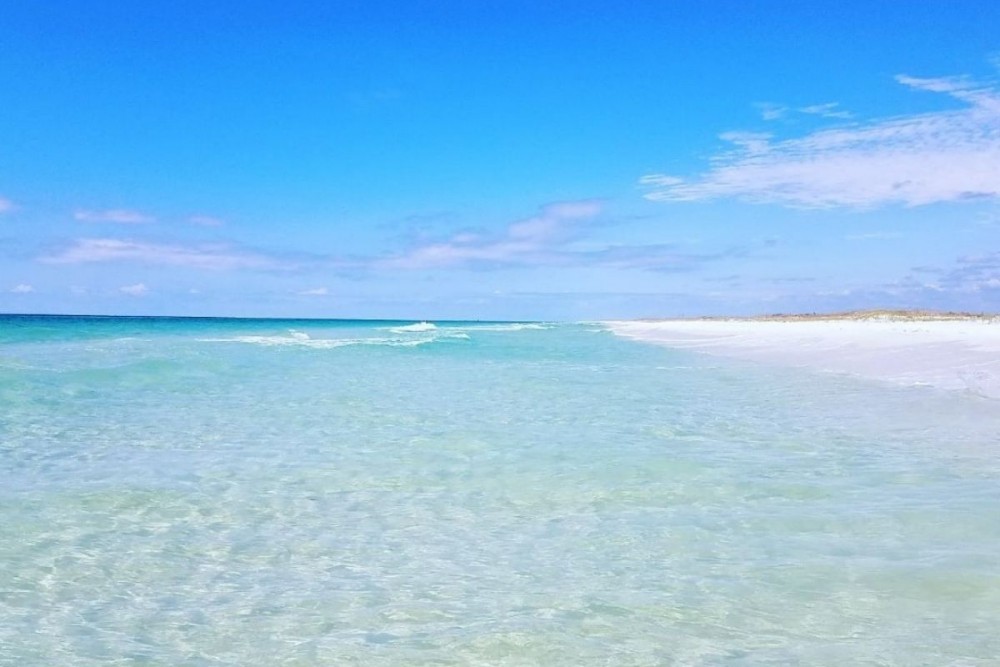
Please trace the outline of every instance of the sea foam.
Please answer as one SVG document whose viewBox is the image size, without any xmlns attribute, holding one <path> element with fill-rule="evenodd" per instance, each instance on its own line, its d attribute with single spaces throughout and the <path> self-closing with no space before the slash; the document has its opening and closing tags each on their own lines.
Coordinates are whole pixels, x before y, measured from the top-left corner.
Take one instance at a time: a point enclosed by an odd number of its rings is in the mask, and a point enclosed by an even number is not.
<svg viewBox="0 0 1000 667">
<path fill-rule="evenodd" d="M 286 334 L 263 335 L 241 335 L 225 338 L 200 338 L 200 342 L 221 343 L 239 343 L 271 347 L 298 347 L 316 349 L 332 349 L 351 346 L 415 347 L 437 342 L 469 340 L 470 336 L 466 332 L 440 330 L 432 324 L 424 322 L 410 327 L 384 328 L 380 330 L 406 334 L 419 333 L 428 335 L 417 337 L 410 335 L 389 337 L 380 336 L 330 338 L 315 338 L 304 332 L 289 330 Z"/>
<path fill-rule="evenodd" d="M 438 328 L 435 324 L 424 321 L 420 322 L 387 329 L 395 333 L 422 333 L 431 332 L 437 330 Z"/>
</svg>

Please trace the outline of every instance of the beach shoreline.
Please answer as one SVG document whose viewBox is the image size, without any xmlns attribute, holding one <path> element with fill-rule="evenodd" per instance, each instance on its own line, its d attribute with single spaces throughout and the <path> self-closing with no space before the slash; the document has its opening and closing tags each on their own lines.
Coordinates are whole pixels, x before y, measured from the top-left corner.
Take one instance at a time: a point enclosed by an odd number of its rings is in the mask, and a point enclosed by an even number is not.
<svg viewBox="0 0 1000 667">
<path fill-rule="evenodd" d="M 758 315 L 739 316 L 712 315 L 688 317 L 660 318 L 636 318 L 622 321 L 636 322 L 717 321 L 778 322 L 797 322 L 866 321 L 926 322 L 949 321 L 969 321 L 1000 322 L 1000 313 L 971 312 L 967 311 L 941 311 L 914 309 L 865 309 L 824 313 L 774 313 Z"/>
<path fill-rule="evenodd" d="M 1000 316 L 982 314 L 879 310 L 823 315 L 772 315 L 752 317 L 608 321 L 602 324 L 617 335 L 644 342 L 773 365 L 799 367 L 817 371 L 851 375 L 901 385 L 927 385 L 950 391 L 958 391 L 1000 400 Z"/>
</svg>

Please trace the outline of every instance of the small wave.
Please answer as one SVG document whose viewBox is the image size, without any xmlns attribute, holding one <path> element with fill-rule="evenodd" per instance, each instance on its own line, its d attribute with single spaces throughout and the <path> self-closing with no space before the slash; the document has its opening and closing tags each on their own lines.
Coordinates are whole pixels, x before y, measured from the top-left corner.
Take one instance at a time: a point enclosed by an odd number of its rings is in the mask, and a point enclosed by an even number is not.
<svg viewBox="0 0 1000 667">
<path fill-rule="evenodd" d="M 554 328 L 554 325 L 538 323 L 503 323 L 499 324 L 477 324 L 458 327 L 448 327 L 453 330 L 474 331 L 504 332 L 528 330 L 546 330 Z"/>
<path fill-rule="evenodd" d="M 413 324 L 390 328 L 388 330 L 394 333 L 420 333 L 433 331 L 437 330 L 437 326 L 432 323 L 424 321 Z"/>
<path fill-rule="evenodd" d="M 463 333 L 449 334 L 445 335 L 419 338 L 408 337 L 404 338 L 375 337 L 367 338 L 352 338 L 312 339 L 308 335 L 297 332 L 293 332 L 288 335 L 262 336 L 253 335 L 228 338 L 200 339 L 200 342 L 229 343 L 238 343 L 249 344 L 267 347 L 301 347 L 313 349 L 332 349 L 349 346 L 369 346 L 412 347 L 440 341 L 457 340 L 468 340 L 469 336 Z"/>
</svg>

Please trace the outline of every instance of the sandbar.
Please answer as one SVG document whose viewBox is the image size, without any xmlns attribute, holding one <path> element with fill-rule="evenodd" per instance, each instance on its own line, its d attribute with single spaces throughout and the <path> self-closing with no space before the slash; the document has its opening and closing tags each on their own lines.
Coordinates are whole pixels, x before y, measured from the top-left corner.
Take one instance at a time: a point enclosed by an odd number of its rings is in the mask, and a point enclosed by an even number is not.
<svg viewBox="0 0 1000 667">
<path fill-rule="evenodd" d="M 928 385 L 945 390 L 966 392 L 991 399 L 1000 399 L 1000 316 L 948 313 L 868 311 L 827 315 L 782 315 L 747 318 L 716 318 L 612 321 L 603 323 L 615 334 L 660 345 L 770 364 L 801 367 L 819 371 L 848 374 L 903 385 Z"/>
</svg>

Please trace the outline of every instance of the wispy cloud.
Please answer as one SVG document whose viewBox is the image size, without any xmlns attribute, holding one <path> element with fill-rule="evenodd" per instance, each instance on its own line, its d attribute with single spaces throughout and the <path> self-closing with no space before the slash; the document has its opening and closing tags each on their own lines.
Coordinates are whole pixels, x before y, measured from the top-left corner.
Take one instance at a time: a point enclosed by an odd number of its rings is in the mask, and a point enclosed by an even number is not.
<svg viewBox="0 0 1000 667">
<path fill-rule="evenodd" d="M 751 251 L 747 248 L 730 248 L 715 252 L 697 253 L 687 252 L 674 244 L 649 244 L 643 245 L 584 242 L 583 238 L 604 210 L 600 200 L 584 200 L 554 203 L 541 207 L 537 215 L 510 224 L 501 232 L 492 234 L 468 232 L 457 233 L 443 241 L 426 241 L 417 243 L 406 252 L 370 261 L 370 266 L 377 269 L 417 270 L 421 269 L 464 268 L 494 269 L 515 266 L 579 266 L 673 272 L 690 270 L 710 262 L 743 256 Z"/>
<path fill-rule="evenodd" d="M 135 210 L 123 209 L 111 209 L 97 210 L 79 209 L 74 212 L 73 217 L 80 222 L 97 223 L 136 224 L 144 224 L 156 221 L 153 217 Z"/>
<path fill-rule="evenodd" d="M 175 244 L 163 244 L 106 238 L 79 238 L 70 246 L 55 253 L 40 257 L 39 261 L 50 264 L 74 264 L 124 262 L 135 262 L 151 265 L 184 267 L 218 271 L 245 269 L 250 270 L 289 270 L 297 267 L 295 263 L 263 254 L 238 249 L 222 244 L 187 245 Z"/>
<path fill-rule="evenodd" d="M 146 285 L 142 283 L 136 283 L 138 284 L 123 286 L 119 288 L 120 292 L 129 296 L 138 297 L 146 295 L 149 291 Z"/>
<path fill-rule="evenodd" d="M 19 284 L 8 290 L 12 293 L 17 294 L 26 294 L 34 292 L 34 287 L 28 284 Z"/>
<path fill-rule="evenodd" d="M 622 244 L 608 246 L 590 251 L 578 251 L 565 253 L 566 263 L 587 266 L 600 266 L 612 268 L 674 273 L 694 270 L 714 262 L 750 256 L 752 249 L 747 246 L 735 246 L 712 252 L 692 252 L 683 250 L 679 246 L 670 244 L 628 245 Z"/>
<path fill-rule="evenodd" d="M 813 132 L 797 138 L 777 140 L 759 134 L 731 133 L 723 136 L 736 146 L 715 156 L 708 171 L 695 178 L 680 178 L 674 175 L 652 174 L 642 177 L 639 182 L 649 189 L 646 198 L 660 201 L 692 201 L 733 198 L 755 203 L 773 203 L 802 208 L 850 207 L 867 208 L 895 204 L 914 206 L 1000 195 L 1000 88 L 994 83 L 980 83 L 961 77 L 928 79 L 900 75 L 895 80 L 911 89 L 947 95 L 963 103 L 961 109 L 876 120 Z M 839 112 L 833 106 L 805 107 L 821 115 Z"/>
<path fill-rule="evenodd" d="M 853 118 L 853 114 L 845 110 L 839 108 L 839 103 L 835 102 L 830 103 L 816 104 L 798 108 L 797 111 L 804 114 L 819 116 L 824 118 L 843 119 Z"/>
<path fill-rule="evenodd" d="M 222 226 L 225 224 L 223 220 L 216 217 L 204 215 L 196 215 L 188 218 L 188 222 L 194 225 L 206 227 L 217 227 Z"/>
<path fill-rule="evenodd" d="M 330 293 L 326 287 L 317 287 L 319 288 L 308 289 L 299 291 L 295 294 L 302 296 L 326 296 Z"/>
<path fill-rule="evenodd" d="M 783 120 L 795 113 L 835 119 L 848 119 L 853 117 L 852 113 L 841 108 L 839 103 L 835 102 L 816 104 L 795 108 L 789 106 L 767 102 L 760 102 L 753 105 L 759 112 L 762 120 L 769 121 Z"/>
<path fill-rule="evenodd" d="M 987 289 L 1000 289 L 1000 250 L 981 254 L 959 257 L 954 266 L 941 272 L 935 284 L 943 289 L 970 292 L 976 292 Z"/>
<path fill-rule="evenodd" d="M 511 224 L 502 233 L 494 235 L 465 232 L 457 234 L 446 240 L 418 245 L 404 253 L 381 260 L 377 264 L 384 268 L 419 269 L 444 267 L 471 264 L 502 265 L 529 263 L 552 258 L 553 252 L 575 237 L 580 223 L 593 219 L 601 213 L 603 204 L 595 199 L 550 204 L 541 208 L 538 215 Z"/>
<path fill-rule="evenodd" d="M 786 117 L 790 110 L 788 106 L 765 102 L 761 102 L 754 105 L 760 113 L 762 119 L 766 121 L 772 121 L 779 120 Z"/>
<path fill-rule="evenodd" d="M 911 268 L 909 273 L 894 281 L 878 285 L 852 288 L 843 291 L 843 295 L 856 299 L 860 295 L 866 295 L 871 298 L 872 305 L 885 307 L 890 297 L 899 305 L 907 307 L 929 307 L 943 309 L 962 309 L 995 312 L 1000 299 L 1000 252 L 987 252 L 983 254 L 960 256 L 948 265 L 918 266 Z"/>
<path fill-rule="evenodd" d="M 7 213 L 15 209 L 14 203 L 10 199 L 0 196 L 0 214 Z"/>
</svg>

